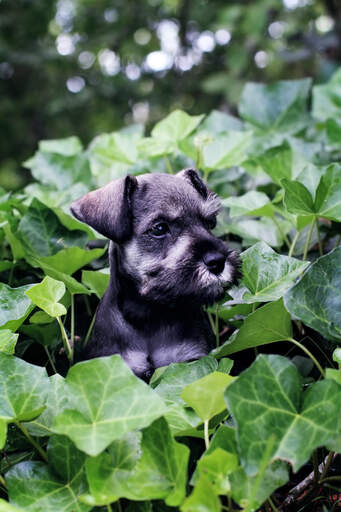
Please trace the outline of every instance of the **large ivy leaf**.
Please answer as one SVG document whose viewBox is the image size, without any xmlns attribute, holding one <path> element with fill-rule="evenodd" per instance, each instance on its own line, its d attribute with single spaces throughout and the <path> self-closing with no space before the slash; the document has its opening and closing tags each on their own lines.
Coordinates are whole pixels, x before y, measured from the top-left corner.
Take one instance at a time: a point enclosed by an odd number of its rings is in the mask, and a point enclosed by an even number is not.
<svg viewBox="0 0 341 512">
<path fill-rule="evenodd" d="M 284 299 L 287 310 L 295 317 L 322 334 L 328 339 L 341 341 L 341 245 L 331 252 L 315 261 L 303 276 L 301 280 L 285 294 Z"/>
<path fill-rule="evenodd" d="M 0 499 L 0 512 L 22 512 L 25 510 L 22 508 L 19 509 L 19 508 L 2 499 Z"/>
<path fill-rule="evenodd" d="M 84 247 L 88 238 L 85 232 L 80 230 L 76 230 L 70 231 L 63 226 L 54 212 L 37 199 L 33 199 L 32 203 L 23 217 L 22 217 L 18 227 L 18 233 L 27 250 L 40 256 L 50 256 L 67 247 L 76 246 Z"/>
<path fill-rule="evenodd" d="M 164 499 L 168 505 L 176 506 L 180 504 L 185 497 L 189 451 L 187 447 L 174 441 L 166 421 L 161 417 L 141 433 L 131 433 L 123 439 L 115 441 L 111 444 L 107 451 L 95 457 L 89 458 L 86 465 L 87 475 L 91 493 L 97 505 L 106 504 L 116 500 L 120 497 L 125 497 L 132 500 Z"/>
<path fill-rule="evenodd" d="M 14 466 L 6 474 L 6 482 L 10 499 L 13 504 L 33 512 L 41 511 L 52 512 L 58 511 L 63 512 L 87 512 L 91 507 L 79 501 L 79 497 L 86 489 L 84 466 L 86 456 L 74 447 L 69 439 L 61 436 L 54 436 L 49 441 L 48 450 L 49 466 L 40 462 L 23 462 Z"/>
<path fill-rule="evenodd" d="M 205 115 L 191 116 L 180 110 L 175 110 L 164 119 L 155 125 L 151 134 L 153 138 L 169 140 L 177 142 L 185 138 L 192 133 L 203 119 Z"/>
<path fill-rule="evenodd" d="M 26 285 L 16 288 L 12 288 L 4 283 L 0 283 L 0 325 L 1 329 L 8 329 L 15 332 L 21 324 L 22 324 L 34 307 L 34 305 L 30 299 L 30 298 L 24 293 L 30 289 L 31 285 Z"/>
<path fill-rule="evenodd" d="M 246 349 L 259 346 L 266 344 L 290 339 L 292 335 L 291 317 L 284 307 L 282 299 L 266 304 L 249 315 L 243 322 L 239 330 L 234 332 L 227 342 L 217 349 L 212 352 L 218 358 Z"/>
<path fill-rule="evenodd" d="M 264 242 L 260 242 L 245 251 L 240 255 L 242 262 L 242 283 L 248 288 L 249 292 L 245 292 L 242 298 L 243 302 L 250 303 L 275 301 L 282 297 L 286 291 L 290 288 L 297 278 L 308 266 L 310 262 L 303 262 L 298 259 L 278 254 L 266 244 Z"/>
<path fill-rule="evenodd" d="M 253 364 L 236 379 L 227 389 L 225 393 L 226 403 L 237 424 L 237 438 L 243 466 L 248 475 L 253 475 L 259 471 L 262 461 L 262 457 L 268 445 L 269 437 L 273 437 L 269 463 L 279 458 L 290 462 L 295 472 L 306 462 L 315 448 L 327 444 L 335 435 L 338 429 L 341 400 L 341 387 L 333 381 L 326 380 L 315 383 L 302 395 L 301 388 L 301 378 L 294 364 L 284 357 L 276 355 L 260 355 Z"/>
<path fill-rule="evenodd" d="M 76 183 L 81 182 L 87 185 L 91 185 L 91 175 L 89 163 L 87 156 L 83 153 L 71 154 L 63 154 L 59 152 L 51 152 L 51 150 L 56 149 L 56 141 L 45 141 L 43 148 L 36 152 L 33 158 L 25 162 L 25 167 L 29 168 L 35 179 L 46 185 L 52 185 L 59 190 L 64 190 Z M 72 151 L 72 143 L 67 142 L 63 151 Z"/>
<path fill-rule="evenodd" d="M 220 501 L 215 491 L 214 487 L 209 478 L 209 477 L 204 474 L 201 474 L 195 487 L 191 494 L 184 502 L 180 508 L 181 512 L 221 512 L 221 506 Z"/>
<path fill-rule="evenodd" d="M 291 181 L 284 178 L 281 183 L 285 191 L 284 202 L 287 209 L 290 213 L 301 215 L 314 215 L 315 211 L 313 199 L 309 191 L 303 184 L 298 181 Z"/>
<path fill-rule="evenodd" d="M 272 216 L 274 211 L 270 200 L 267 195 L 261 192 L 255 191 L 250 191 L 243 195 L 238 197 L 230 197 L 222 200 L 222 204 L 230 208 L 230 216 L 232 217 L 244 215 L 255 216 Z"/>
<path fill-rule="evenodd" d="M 119 355 L 108 357 L 103 357 L 80 363 L 71 368 L 66 379 L 66 390 L 70 397 L 70 404 L 69 409 L 64 411 L 55 418 L 53 428 L 56 433 L 66 435 L 71 438 L 78 448 L 91 455 L 97 455 L 102 451 L 114 440 L 123 437 L 127 432 L 147 426 L 167 411 L 162 399 L 143 382 L 134 375 Z"/>
<path fill-rule="evenodd" d="M 83 150 L 82 144 L 79 138 L 75 136 L 71 136 L 69 137 L 60 139 L 48 140 L 41 140 L 39 143 L 39 150 L 45 152 L 54 153 L 63 155 L 68 156 L 73 156 Z"/>
<path fill-rule="evenodd" d="M 263 154 L 257 157 L 257 161 L 260 165 L 264 172 L 268 174 L 275 183 L 281 186 L 281 179 L 286 178 L 291 179 L 292 175 L 293 159 L 293 153 L 291 148 L 289 144 L 285 141 L 282 145 L 273 147 L 264 152 Z"/>
<path fill-rule="evenodd" d="M 211 134 L 218 135 L 225 132 L 234 131 L 242 131 L 243 127 L 242 121 L 236 117 L 228 114 L 217 110 L 213 110 L 205 119 L 200 126 L 200 131 L 205 131 Z"/>
<path fill-rule="evenodd" d="M 312 92 L 312 115 L 318 119 L 324 121 L 330 118 L 339 118 L 341 113 L 341 71 L 337 70 L 333 75 L 327 84 L 319 85 L 314 86 Z"/>
<path fill-rule="evenodd" d="M 321 179 L 316 191 L 315 208 L 318 216 L 339 222 L 341 222 L 341 165 L 337 164 L 332 164 L 327 169 Z"/>
<path fill-rule="evenodd" d="M 274 220 L 268 217 L 264 217 L 258 220 L 254 219 L 239 219 L 228 225 L 228 232 L 230 232 L 239 235 L 243 240 L 243 246 L 249 246 L 259 241 L 263 241 L 264 242 L 272 247 L 281 247 L 283 243 L 283 234 L 288 231 L 288 223 L 278 220 L 277 222 L 281 227 L 281 231 L 274 221 Z"/>
<path fill-rule="evenodd" d="M 40 414 L 44 408 L 49 388 L 49 383 L 45 368 L 35 366 L 15 357 L 0 352 L 0 394 L 2 398 L 0 402 L 0 419 L 3 425 L 9 423 L 21 421 L 28 421 L 34 418 Z"/>
<path fill-rule="evenodd" d="M 252 132 L 230 132 L 221 136 L 204 146 L 202 151 L 203 157 L 202 164 L 203 168 L 212 170 L 226 168 L 238 165 L 245 159 L 247 150 L 251 142 Z"/>
<path fill-rule="evenodd" d="M 205 376 L 198 380 L 187 385 L 181 393 L 181 397 L 189 406 L 193 408 L 203 421 L 208 420 L 225 410 L 226 406 L 224 400 L 224 392 L 227 386 L 234 380 L 232 376 L 216 371 Z"/>
<path fill-rule="evenodd" d="M 64 295 L 66 290 L 64 283 L 53 279 L 47 275 L 41 283 L 35 285 L 25 292 L 28 297 L 32 300 L 32 302 L 49 315 L 53 317 L 58 317 L 66 314 L 67 311 L 64 305 L 59 302 Z"/>
<path fill-rule="evenodd" d="M 102 298 L 108 286 L 110 278 L 110 268 L 105 268 L 107 269 L 103 269 L 95 271 L 83 270 L 82 273 L 82 283 L 89 287 L 92 292 L 96 294 L 98 298 Z"/>
<path fill-rule="evenodd" d="M 286 133 L 295 133 L 302 129 L 307 123 L 307 105 L 308 97 L 311 85 L 311 79 L 303 79 L 301 80 L 291 80 L 281 81 L 268 85 L 256 83 L 247 83 L 243 90 L 239 107 L 240 116 L 263 132 L 273 130 Z"/>
</svg>

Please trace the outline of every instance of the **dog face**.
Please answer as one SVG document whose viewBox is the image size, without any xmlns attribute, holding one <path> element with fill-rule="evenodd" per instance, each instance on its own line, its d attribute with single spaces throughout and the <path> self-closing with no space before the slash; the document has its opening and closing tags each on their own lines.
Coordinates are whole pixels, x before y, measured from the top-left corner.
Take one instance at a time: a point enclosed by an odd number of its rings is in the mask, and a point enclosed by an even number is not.
<svg viewBox="0 0 341 512">
<path fill-rule="evenodd" d="M 122 269 L 136 284 L 139 293 L 145 300 L 163 303 L 177 303 L 188 299 L 201 303 L 211 303 L 223 296 L 225 289 L 233 283 L 236 275 L 237 257 L 223 242 L 211 234 L 220 206 L 217 197 L 208 190 L 196 171 L 188 168 L 174 176 L 166 174 L 146 174 L 133 178 L 129 176 L 122 180 L 117 180 L 99 190 L 90 193 L 72 205 L 71 210 L 78 219 L 86 222 L 119 245 Z"/>
</svg>

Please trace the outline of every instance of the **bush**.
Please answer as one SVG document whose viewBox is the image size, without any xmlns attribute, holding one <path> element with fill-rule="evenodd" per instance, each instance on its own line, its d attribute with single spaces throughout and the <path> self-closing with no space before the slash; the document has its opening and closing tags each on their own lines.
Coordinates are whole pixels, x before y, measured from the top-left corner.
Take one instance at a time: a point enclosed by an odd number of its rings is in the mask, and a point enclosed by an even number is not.
<svg viewBox="0 0 341 512">
<path fill-rule="evenodd" d="M 340 90 L 341 72 L 337 72 L 327 85 L 312 87 L 312 109 L 308 110 L 311 80 L 284 81 L 269 85 L 250 83 L 244 88 L 239 106 L 240 120 L 215 110 L 207 116 L 191 116 L 176 110 L 156 125 L 147 138 L 141 125 L 96 137 L 85 150 L 76 137 L 41 142 L 35 155 L 25 163 L 36 180 L 19 193 L 0 192 L 1 281 L 0 286 L 0 443 L 3 448 L 0 511 L 86 511 L 101 507 L 132 511 L 164 511 L 175 508 L 184 512 L 232 510 L 236 503 L 246 512 L 262 507 L 301 510 L 305 507 L 332 507 L 335 486 L 340 480 L 335 452 L 340 451 L 341 353 L 337 347 L 341 339 L 341 164 L 341 121 Z M 98 302 L 103 295 L 109 278 L 106 248 L 94 248 L 97 233 L 68 214 L 71 200 L 126 173 L 173 172 L 194 164 L 200 169 L 209 186 L 222 197 L 223 210 L 215 231 L 241 252 L 242 278 L 222 302 L 207 310 L 218 344 L 211 354 L 195 362 L 172 364 L 156 371 L 148 385 L 136 378 L 118 355 L 72 365 L 74 347 L 87 342 Z"/>
</svg>

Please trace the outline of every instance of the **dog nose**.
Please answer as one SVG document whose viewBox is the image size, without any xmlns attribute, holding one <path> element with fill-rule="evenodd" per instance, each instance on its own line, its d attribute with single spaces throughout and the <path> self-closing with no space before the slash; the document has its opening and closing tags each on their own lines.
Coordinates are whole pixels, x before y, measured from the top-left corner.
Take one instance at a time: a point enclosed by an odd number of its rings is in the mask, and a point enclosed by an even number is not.
<svg viewBox="0 0 341 512">
<path fill-rule="evenodd" d="M 208 252 L 203 256 L 203 260 L 205 264 L 209 271 L 216 275 L 220 274 L 223 271 L 226 259 L 224 255 L 222 253 L 218 252 Z"/>
</svg>

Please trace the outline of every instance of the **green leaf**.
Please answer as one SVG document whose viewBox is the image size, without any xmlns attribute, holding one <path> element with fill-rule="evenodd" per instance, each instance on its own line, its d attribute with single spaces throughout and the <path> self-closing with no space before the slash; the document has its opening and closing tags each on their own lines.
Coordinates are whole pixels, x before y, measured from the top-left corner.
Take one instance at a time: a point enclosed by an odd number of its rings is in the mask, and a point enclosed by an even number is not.
<svg viewBox="0 0 341 512">
<path fill-rule="evenodd" d="M 29 320 L 30 324 L 48 324 L 54 321 L 54 318 L 49 315 L 43 311 L 37 311 L 32 315 L 30 316 Z"/>
<path fill-rule="evenodd" d="M 210 419 L 214 416 L 225 410 L 226 406 L 224 400 L 224 392 L 227 386 L 234 380 L 232 376 L 216 371 L 209 374 L 196 381 L 189 384 L 184 388 L 181 394 L 181 398 L 191 407 L 192 407 L 202 420 L 205 421 Z"/>
<path fill-rule="evenodd" d="M 279 81 L 269 85 L 257 83 L 247 83 L 243 90 L 239 106 L 239 113 L 242 118 L 263 132 L 267 132 L 273 130 L 284 133 L 296 133 L 306 126 L 308 120 L 307 109 L 307 103 L 311 85 L 311 79 L 303 79 L 301 80 L 291 80 Z"/>
<path fill-rule="evenodd" d="M 326 120 L 326 127 L 327 137 L 329 144 L 337 146 L 340 144 L 341 140 L 341 125 L 340 120 L 332 118 Z"/>
<path fill-rule="evenodd" d="M 82 144 L 79 138 L 75 136 L 71 136 L 66 138 L 53 140 L 41 140 L 39 143 L 39 150 L 43 152 L 60 154 L 66 156 L 71 156 L 75 155 L 81 151 L 82 151 Z"/>
<path fill-rule="evenodd" d="M 290 213 L 301 215 L 314 215 L 315 211 L 313 198 L 308 190 L 303 184 L 298 181 L 290 181 L 286 179 L 282 179 L 281 183 L 285 191 L 284 202 L 287 209 Z"/>
<path fill-rule="evenodd" d="M 165 417 L 169 424 L 173 433 L 177 435 L 193 429 L 202 422 L 195 412 L 188 408 L 182 399 L 181 394 L 186 385 L 199 379 L 217 370 L 218 364 L 215 358 L 211 356 L 206 356 L 197 361 L 186 363 L 174 363 L 170 364 L 154 384 L 155 390 L 165 401 L 168 407 Z"/>
<path fill-rule="evenodd" d="M 230 490 L 230 484 L 228 476 L 230 474 L 238 468 L 238 459 L 236 454 L 227 452 L 221 448 L 217 448 L 210 453 L 205 455 L 198 461 L 199 481 L 201 474 L 205 474 L 210 480 L 216 494 L 221 495 L 227 494 Z"/>
<path fill-rule="evenodd" d="M 2 329 L 1 331 L 0 329 L 0 352 L 7 354 L 12 355 L 14 354 L 15 348 L 18 338 L 19 335 L 14 333 L 10 330 L 6 329 Z"/>
<path fill-rule="evenodd" d="M 191 494 L 184 502 L 180 508 L 181 512 L 221 512 L 221 505 L 218 497 L 215 492 L 215 490 L 209 478 L 205 475 L 201 474 L 195 487 Z"/>
<path fill-rule="evenodd" d="M 325 445 L 335 434 L 338 428 L 339 416 L 341 404 L 341 388 L 333 381 L 325 380 L 312 384 L 305 393 L 301 393 L 301 378 L 295 366 L 286 358 L 276 355 L 260 355 L 252 365 L 245 371 L 227 388 L 225 395 L 227 406 L 231 412 L 237 424 L 237 438 L 244 469 L 248 475 L 254 475 L 259 471 L 263 454 L 266 449 L 270 436 L 275 436 L 270 455 L 270 462 L 280 459 L 290 462 L 295 472 L 307 461 L 315 448 Z"/>
<path fill-rule="evenodd" d="M 0 283 L 0 323 L 1 329 L 8 329 L 15 332 L 22 323 L 23 323 L 34 307 L 32 300 L 24 293 L 30 289 L 31 285 L 26 285 L 16 288 L 12 288 L 4 283 Z"/>
<path fill-rule="evenodd" d="M 52 210 L 36 199 L 33 199 L 32 203 L 25 214 L 20 221 L 17 232 L 26 249 L 30 252 L 35 253 L 40 256 L 51 256 L 65 247 L 78 246 L 84 247 L 88 238 L 85 232 L 80 230 L 76 230 L 70 231 L 63 226 L 56 215 Z"/>
<path fill-rule="evenodd" d="M 140 140 L 138 144 L 138 148 L 141 158 L 148 158 L 164 156 L 164 155 L 171 154 L 176 148 L 175 142 L 171 140 L 166 139 L 162 139 L 151 137 L 147 137 Z"/>
<path fill-rule="evenodd" d="M 316 215 L 338 222 L 341 222 L 341 165 L 337 164 L 332 164 L 327 169 L 325 173 L 322 177 L 316 191 L 315 207 Z"/>
<path fill-rule="evenodd" d="M 238 197 L 230 197 L 222 200 L 222 204 L 230 208 L 230 212 L 229 213 L 231 217 L 239 216 L 243 215 L 256 216 L 273 216 L 274 210 L 270 200 L 267 195 L 261 192 L 254 191 L 250 191 L 243 195 Z"/>
<path fill-rule="evenodd" d="M 83 270 L 82 273 L 82 283 L 88 287 L 89 287 L 92 292 L 96 294 L 99 299 L 102 298 L 108 286 L 110 278 L 110 269 L 109 268 L 103 269 L 97 271 L 93 271 Z"/>
<path fill-rule="evenodd" d="M 217 135 L 231 131 L 242 131 L 243 127 L 242 121 L 236 117 L 217 110 L 213 110 L 205 119 L 200 126 L 200 131 L 206 131 L 211 134 Z"/>
<path fill-rule="evenodd" d="M 56 153 L 39 150 L 35 154 L 33 158 L 25 162 L 25 167 L 29 168 L 34 178 L 42 183 L 46 185 L 52 185 L 58 190 L 64 190 L 76 183 L 81 182 L 87 185 L 91 185 L 91 176 L 89 162 L 87 157 L 84 153 L 79 153 L 71 155 L 67 155 L 60 153 Z"/>
<path fill-rule="evenodd" d="M 233 223 L 228 225 L 229 232 L 239 235 L 243 240 L 243 244 L 247 246 L 252 245 L 260 240 L 273 247 L 281 247 L 283 243 L 283 235 L 278 228 L 278 227 L 271 218 L 265 217 L 259 220 L 249 219 L 245 219 L 238 220 Z M 286 229 L 282 229 L 282 231 L 286 231 Z"/>
<path fill-rule="evenodd" d="M 53 433 L 52 426 L 55 417 L 66 409 L 70 408 L 71 403 L 67 388 L 65 383 L 65 379 L 58 374 L 56 374 L 49 378 L 49 392 L 47 398 L 45 409 L 39 417 L 35 418 L 25 425 L 27 429 L 32 435 L 40 437 L 43 436 L 51 436 Z"/>
<path fill-rule="evenodd" d="M 227 342 L 217 349 L 212 352 L 216 357 L 221 357 L 253 347 L 260 346 L 266 344 L 290 339 L 292 335 L 291 317 L 284 307 L 282 299 L 266 304 L 249 315 L 243 322 L 240 329 L 234 333 Z"/>
<path fill-rule="evenodd" d="M 222 135 L 213 141 L 205 145 L 202 152 L 203 158 L 202 164 L 203 168 L 211 170 L 232 167 L 241 164 L 246 158 L 247 150 L 251 142 L 252 132 L 232 132 L 232 131 L 225 135 Z"/>
<path fill-rule="evenodd" d="M 66 314 L 67 311 L 63 304 L 58 303 L 64 295 L 66 290 L 64 282 L 57 281 L 48 276 L 46 276 L 41 283 L 34 285 L 25 293 L 32 301 L 35 304 L 41 309 L 51 316 L 55 318 Z"/>
<path fill-rule="evenodd" d="M 0 499 L 0 512 L 24 512 L 24 509 L 16 507 L 12 505 L 8 502 L 2 499 Z"/>
<path fill-rule="evenodd" d="M 6 473 L 6 484 L 8 488 L 9 496 L 12 503 L 23 508 L 28 511 L 65 512 L 86 512 L 92 508 L 80 502 L 79 496 L 86 489 L 85 474 L 84 470 L 85 456 L 75 448 L 67 438 L 56 436 L 51 438 L 48 447 L 49 466 L 40 462 L 23 462 L 16 465 Z"/>
<path fill-rule="evenodd" d="M 259 242 L 239 255 L 242 261 L 242 283 L 247 287 L 250 292 L 244 293 L 242 298 L 243 302 L 250 303 L 275 301 L 282 297 L 285 293 L 308 266 L 310 262 L 303 262 L 298 259 L 278 254 L 263 242 Z"/>
<path fill-rule="evenodd" d="M 341 111 L 341 72 L 339 68 L 333 75 L 328 83 L 326 84 L 314 86 L 312 92 L 312 115 L 316 118 L 323 121 L 327 120 L 329 118 L 339 118 Z"/>
<path fill-rule="evenodd" d="M 0 352 L 0 392 L 2 398 L 0 404 L 0 419 L 7 423 L 22 421 L 28 421 L 34 418 L 40 414 L 44 408 L 49 388 L 49 381 L 45 369 L 28 363 L 15 357 Z"/>
<path fill-rule="evenodd" d="M 175 110 L 164 119 L 155 125 L 151 133 L 153 138 L 173 141 L 177 142 L 185 138 L 193 132 L 205 116 L 203 115 L 191 116 L 180 110 Z"/>
<path fill-rule="evenodd" d="M 328 339 L 337 341 L 341 341 L 341 245 L 331 252 L 315 261 L 305 273 L 300 281 L 285 294 L 284 298 L 285 306 L 292 316 L 300 320 L 307 325 L 319 332 Z"/>
<path fill-rule="evenodd" d="M 185 497 L 189 451 L 188 447 L 174 441 L 166 421 L 161 417 L 143 431 L 142 436 L 138 433 L 131 433 L 123 439 L 115 441 L 111 444 L 107 451 L 95 457 L 89 458 L 86 465 L 87 475 L 91 493 L 97 505 L 104 505 L 123 497 L 134 500 L 164 499 L 167 504 L 173 506 L 179 505 Z"/>
<path fill-rule="evenodd" d="M 260 156 L 255 159 L 259 164 L 265 173 L 267 173 L 275 183 L 281 186 L 281 180 L 284 178 L 292 179 L 293 153 L 291 147 L 286 140 L 282 145 L 270 148 L 266 151 Z"/>
<path fill-rule="evenodd" d="M 96 249 L 88 250 L 77 247 L 70 247 L 62 250 L 51 256 L 40 257 L 39 260 L 42 264 L 46 264 L 60 272 L 71 275 L 81 268 L 95 259 L 100 258 L 105 253 L 106 249 Z"/>
<path fill-rule="evenodd" d="M 71 368 L 66 379 L 66 389 L 70 397 L 70 405 L 67 410 L 58 415 L 55 419 L 53 428 L 56 433 L 66 435 L 71 438 L 78 448 L 91 455 L 97 455 L 107 447 L 113 440 L 121 438 L 128 432 L 136 429 L 145 427 L 166 412 L 166 408 L 162 399 L 150 388 L 133 374 L 119 355 L 109 356 L 80 363 Z"/>
</svg>

